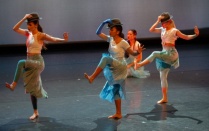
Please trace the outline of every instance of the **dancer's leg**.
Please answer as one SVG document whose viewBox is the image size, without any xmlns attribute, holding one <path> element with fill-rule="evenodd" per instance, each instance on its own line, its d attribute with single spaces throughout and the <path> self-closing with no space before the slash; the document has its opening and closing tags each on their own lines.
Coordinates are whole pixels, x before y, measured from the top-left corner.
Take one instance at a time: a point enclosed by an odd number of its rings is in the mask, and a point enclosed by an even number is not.
<svg viewBox="0 0 209 131">
<path fill-rule="evenodd" d="M 152 53 L 152 54 L 144 60 L 143 61 L 139 63 L 135 63 L 135 67 L 134 65 L 135 70 L 150 63 L 156 58 L 161 58 L 162 53 L 159 51 L 155 51 L 153 52 Z"/>
<path fill-rule="evenodd" d="M 99 67 L 97 67 L 92 75 L 90 76 L 86 73 L 84 73 L 85 78 L 88 79 L 89 83 L 92 83 L 97 76 L 101 73 L 103 69 Z"/>
<path fill-rule="evenodd" d="M 157 102 L 159 104 L 163 103 L 167 103 L 168 101 L 167 93 L 168 89 L 168 86 L 167 77 L 170 70 L 168 67 L 167 69 L 165 69 L 161 71 L 160 72 L 161 85 L 162 89 L 162 99 Z"/>
<path fill-rule="evenodd" d="M 87 73 L 84 73 L 85 78 L 88 79 L 89 83 L 92 83 L 97 76 L 101 73 L 107 64 L 112 64 L 113 59 L 111 57 L 105 56 L 106 57 L 102 57 L 102 60 L 101 58 L 100 62 L 92 75 L 89 76 Z"/>
<path fill-rule="evenodd" d="M 22 74 L 25 64 L 25 60 L 20 60 L 17 65 L 16 70 L 12 84 L 10 84 L 6 82 L 6 87 L 13 91 L 15 88 L 19 79 Z"/>
<path fill-rule="evenodd" d="M 36 119 L 39 115 L 37 107 L 37 98 L 35 96 L 31 95 L 31 100 L 34 111 L 33 115 L 28 119 L 32 120 Z"/>
<path fill-rule="evenodd" d="M 107 118 L 114 119 L 118 119 L 122 118 L 121 107 L 121 99 L 117 99 L 119 100 L 115 100 L 116 114 L 110 116 Z"/>
</svg>

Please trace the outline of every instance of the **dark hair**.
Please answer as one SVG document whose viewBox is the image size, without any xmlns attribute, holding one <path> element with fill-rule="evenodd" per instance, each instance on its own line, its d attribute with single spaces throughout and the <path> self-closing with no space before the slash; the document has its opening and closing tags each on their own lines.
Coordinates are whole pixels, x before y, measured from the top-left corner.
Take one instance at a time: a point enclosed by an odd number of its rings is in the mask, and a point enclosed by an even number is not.
<svg viewBox="0 0 209 131">
<path fill-rule="evenodd" d="M 120 32 L 119 35 L 121 38 L 124 38 L 124 34 L 122 33 L 123 29 L 124 28 L 120 25 L 116 25 L 112 27 L 115 27 L 117 30 L 118 31 Z"/>
<path fill-rule="evenodd" d="M 131 29 L 128 31 L 133 31 L 131 32 L 135 35 L 137 35 L 137 31 L 135 29 Z M 130 41 L 128 40 L 129 45 L 130 43 Z M 135 40 L 136 42 L 136 37 Z"/>
<path fill-rule="evenodd" d="M 136 35 L 137 35 L 137 31 L 134 29 L 129 29 L 130 32 L 131 30 L 133 34 Z M 125 52 L 125 58 L 128 58 L 129 57 L 129 53 Z M 127 41 L 129 44 L 130 46 L 130 41 L 129 40 Z M 136 42 L 136 37 L 135 40 Z"/>
</svg>

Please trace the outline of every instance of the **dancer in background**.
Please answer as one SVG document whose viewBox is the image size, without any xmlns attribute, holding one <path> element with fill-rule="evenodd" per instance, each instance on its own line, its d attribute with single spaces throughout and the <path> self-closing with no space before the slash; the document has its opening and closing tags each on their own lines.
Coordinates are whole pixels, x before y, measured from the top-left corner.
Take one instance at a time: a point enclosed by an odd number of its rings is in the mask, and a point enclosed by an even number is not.
<svg viewBox="0 0 209 131">
<path fill-rule="evenodd" d="M 128 77 L 144 78 L 146 78 L 151 75 L 150 74 L 149 71 L 145 71 L 144 68 L 145 67 L 141 67 L 136 70 L 134 68 L 134 63 L 136 63 L 141 62 L 142 58 L 142 53 L 140 53 L 140 54 L 136 56 L 130 55 L 127 54 L 126 59 L 128 71 Z M 137 38 L 137 31 L 134 29 L 130 29 L 127 34 L 127 39 L 131 49 L 134 51 L 137 51 L 138 50 L 138 46 L 141 46 L 141 42 L 140 44 L 138 40 L 137 42 L 136 36 Z"/>
<path fill-rule="evenodd" d="M 6 82 L 6 87 L 13 91 L 17 85 L 18 81 L 21 76 L 23 77 L 24 85 L 26 93 L 30 93 L 32 104 L 34 111 L 33 115 L 28 119 L 32 119 L 30 120 L 36 119 L 39 115 L 37 107 L 37 98 L 44 97 L 44 98 L 48 98 L 47 92 L 43 89 L 41 78 L 40 74 L 44 69 L 45 66 L 43 56 L 42 58 L 41 52 L 44 45 L 44 41 L 55 42 L 64 42 L 68 41 L 68 33 L 64 33 L 63 35 L 64 39 L 60 38 L 53 37 L 43 32 L 42 28 L 39 23 L 39 18 L 38 14 L 34 13 L 30 14 L 26 14 L 13 28 L 14 31 L 18 33 L 27 37 L 26 43 L 27 51 L 27 59 L 21 60 L 18 62 L 14 78 L 12 83 L 10 84 Z M 20 27 L 24 21 L 27 21 L 27 28 L 29 29 L 24 29 L 20 28 Z"/>
<path fill-rule="evenodd" d="M 196 34 L 190 35 L 186 35 L 176 28 L 175 25 L 174 20 L 173 22 L 172 17 L 168 12 L 164 12 L 159 16 L 158 17 L 157 21 L 151 26 L 150 31 L 150 32 L 157 33 L 161 33 L 162 45 L 162 51 L 155 51 L 147 58 L 143 61 L 135 64 L 135 69 L 139 68 L 146 65 L 150 63 L 156 58 L 156 63 L 158 71 L 159 69 L 161 82 L 162 92 L 162 99 L 157 102 L 157 103 L 161 104 L 162 103 L 167 103 L 168 101 L 167 93 L 168 91 L 168 86 L 167 77 L 171 67 L 177 68 L 179 65 L 179 56 L 177 51 L 175 47 L 175 40 L 176 42 L 177 38 L 181 38 L 186 40 L 190 40 L 195 38 L 199 35 L 199 31 L 197 26 L 194 27 L 194 33 Z M 160 23 L 161 23 L 162 27 L 158 28 L 157 29 L 157 25 Z"/>
<path fill-rule="evenodd" d="M 111 102 L 115 102 L 116 112 L 115 114 L 108 117 L 109 118 L 118 119 L 122 118 L 121 107 L 121 99 L 125 99 L 125 89 L 124 84 L 125 86 L 125 80 L 127 76 L 127 67 L 124 56 L 125 52 L 135 56 L 141 53 L 143 49 L 143 47 L 138 47 L 138 51 L 132 51 L 129 44 L 123 38 L 124 36 L 122 32 L 122 25 L 119 19 L 107 19 L 101 23 L 96 32 L 97 35 L 102 39 L 108 42 L 109 42 L 109 54 L 103 54 L 103 56 L 100 61 L 100 62 L 95 70 L 92 75 L 88 75 L 87 73 L 84 73 L 85 78 L 90 82 L 88 83 L 92 83 L 97 76 L 103 71 L 105 77 L 107 81 L 105 85 L 100 94 L 100 98 L 107 100 Z M 108 24 L 109 31 L 109 35 L 107 35 L 101 32 L 105 24 Z"/>
</svg>

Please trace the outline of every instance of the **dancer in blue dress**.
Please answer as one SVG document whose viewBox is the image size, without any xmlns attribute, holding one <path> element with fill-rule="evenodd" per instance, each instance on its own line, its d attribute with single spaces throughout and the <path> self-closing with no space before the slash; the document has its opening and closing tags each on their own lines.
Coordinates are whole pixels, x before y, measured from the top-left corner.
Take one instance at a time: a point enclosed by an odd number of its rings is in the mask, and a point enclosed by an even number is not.
<svg viewBox="0 0 209 131">
<path fill-rule="evenodd" d="M 115 102 L 116 112 L 115 114 L 108 117 L 109 118 L 118 119 L 122 118 L 121 107 L 121 99 L 125 99 L 125 80 L 127 76 L 127 67 L 124 56 L 125 52 L 127 52 L 130 54 L 135 56 L 141 53 L 143 49 L 143 45 L 142 47 L 138 47 L 138 51 L 135 51 L 131 50 L 130 45 L 123 38 L 124 36 L 122 32 L 122 25 L 119 19 L 115 18 L 116 19 L 108 19 L 102 22 L 95 33 L 102 39 L 108 42 L 109 42 L 109 54 L 103 54 L 102 58 L 101 58 L 100 62 L 95 70 L 92 75 L 88 75 L 87 73 L 84 73 L 85 78 L 90 82 L 88 83 L 92 83 L 97 76 L 103 71 L 105 77 L 107 81 L 100 94 L 100 98 L 107 100 L 111 102 Z M 105 24 L 108 24 L 109 31 L 109 35 L 107 35 L 101 32 L 101 31 Z"/>
<path fill-rule="evenodd" d="M 139 68 L 150 63 L 155 59 L 156 59 L 156 66 L 160 73 L 161 84 L 162 92 L 162 99 L 157 102 L 157 103 L 161 104 L 162 103 L 167 103 L 168 101 L 167 95 L 168 87 L 167 76 L 169 72 L 171 67 L 177 68 L 179 65 L 179 56 L 177 51 L 175 47 L 175 40 L 176 42 L 177 38 L 181 38 L 186 40 L 190 40 L 195 38 L 199 35 L 199 31 L 196 25 L 194 28 L 194 35 L 186 35 L 176 28 L 175 25 L 174 20 L 173 22 L 172 17 L 168 12 L 164 12 L 159 16 L 158 17 L 157 21 L 151 26 L 150 31 L 150 32 L 157 33 L 161 33 L 162 45 L 163 50 L 161 51 L 155 51 L 148 57 L 143 61 L 135 64 L 135 69 Z M 162 26 L 163 27 L 157 28 L 157 26 L 160 22 Z"/>
</svg>

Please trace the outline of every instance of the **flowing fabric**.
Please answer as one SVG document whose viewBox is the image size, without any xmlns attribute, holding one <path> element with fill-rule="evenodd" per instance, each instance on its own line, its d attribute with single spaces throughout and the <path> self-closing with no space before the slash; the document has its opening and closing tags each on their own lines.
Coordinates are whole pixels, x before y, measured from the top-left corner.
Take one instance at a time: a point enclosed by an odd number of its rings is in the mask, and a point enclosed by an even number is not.
<svg viewBox="0 0 209 131">
<path fill-rule="evenodd" d="M 102 90 L 100 94 L 100 98 L 106 100 L 110 101 L 108 102 L 113 102 L 115 100 L 120 99 L 124 99 L 126 98 L 125 85 L 125 80 L 127 76 L 127 71 L 126 64 L 125 60 L 117 60 L 113 58 L 113 64 L 111 65 L 107 65 L 103 70 L 104 76 L 107 81 Z M 109 55 L 107 54 L 103 54 L 103 57 Z"/>
<path fill-rule="evenodd" d="M 24 87 L 25 87 L 27 93 L 29 93 L 34 96 L 38 98 L 42 97 L 47 98 L 48 98 L 47 92 L 43 89 L 41 77 L 40 75 L 42 71 L 43 71 L 45 66 L 43 57 L 40 55 L 35 55 L 33 56 L 28 56 L 25 64 L 25 68 L 23 74 Z"/>
</svg>

